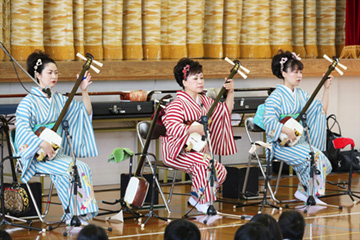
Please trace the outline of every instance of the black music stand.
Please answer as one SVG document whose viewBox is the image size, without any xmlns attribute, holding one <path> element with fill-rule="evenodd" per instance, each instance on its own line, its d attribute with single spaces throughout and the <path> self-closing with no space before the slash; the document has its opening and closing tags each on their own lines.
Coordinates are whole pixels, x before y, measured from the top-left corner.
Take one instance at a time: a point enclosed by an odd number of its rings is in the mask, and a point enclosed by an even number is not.
<svg viewBox="0 0 360 240">
<path fill-rule="evenodd" d="M 11 171 L 12 171 L 13 176 L 15 176 L 15 169 L 13 164 L 13 160 L 17 158 L 12 156 L 12 151 L 10 145 L 11 145 L 10 141 L 9 130 L 8 121 L 1 114 L 0 117 L 0 124 L 1 140 L 0 149 L 1 153 L 0 170 L 0 176 L 1 192 L 0 196 L 1 200 L 1 214 L 2 218 L 0 222 L 0 226 L 5 225 L 15 226 L 18 227 L 25 228 L 29 230 L 35 230 L 44 232 L 47 230 L 45 229 L 31 227 L 32 221 L 28 220 L 25 220 L 18 218 L 12 216 L 6 215 L 5 211 L 4 198 L 4 181 L 3 177 L 4 161 L 6 160 L 10 160 Z M 4 158 L 3 148 L 4 146 L 4 132 L 6 138 L 8 149 L 9 156 Z M 5 219 L 8 218 L 22 222 L 26 222 L 29 226 L 26 226 L 10 222 L 9 221 Z"/>
</svg>

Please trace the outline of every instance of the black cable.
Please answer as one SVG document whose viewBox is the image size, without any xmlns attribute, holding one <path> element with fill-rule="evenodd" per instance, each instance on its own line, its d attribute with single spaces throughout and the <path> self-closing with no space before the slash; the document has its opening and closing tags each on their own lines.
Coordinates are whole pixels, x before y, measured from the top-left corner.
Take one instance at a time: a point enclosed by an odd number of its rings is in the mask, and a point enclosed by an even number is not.
<svg viewBox="0 0 360 240">
<path fill-rule="evenodd" d="M 38 97 L 47 98 L 46 96 L 42 96 L 35 94 L 32 93 L 25 87 L 21 81 L 19 76 L 15 65 L 13 60 L 10 57 L 10 60 L 13 66 L 15 73 L 17 77 L 17 79 L 20 84 L 26 92 L 30 94 Z"/>
</svg>

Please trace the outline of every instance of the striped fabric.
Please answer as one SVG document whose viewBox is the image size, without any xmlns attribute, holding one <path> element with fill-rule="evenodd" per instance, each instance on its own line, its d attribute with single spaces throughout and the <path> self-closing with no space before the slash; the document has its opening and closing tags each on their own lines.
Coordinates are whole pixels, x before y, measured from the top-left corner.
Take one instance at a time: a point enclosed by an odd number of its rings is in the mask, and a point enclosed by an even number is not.
<svg viewBox="0 0 360 240">
<path fill-rule="evenodd" d="M 52 93 L 51 99 L 45 98 L 42 92 L 37 88 L 33 88 L 31 92 L 19 103 L 16 113 L 16 131 L 15 142 L 19 150 L 18 154 L 23 167 L 21 181 L 28 182 L 33 175 L 37 172 L 50 174 L 58 192 L 64 208 L 66 208 L 70 197 L 70 178 L 69 171 L 71 171 L 71 165 L 72 159 L 70 156 L 70 148 L 67 143 L 65 133 L 61 127 L 57 130 L 63 139 L 63 144 L 61 149 L 53 161 L 39 162 L 33 157 L 39 148 L 39 146 L 42 141 L 34 134 L 33 129 L 35 125 L 51 123 L 56 121 L 67 99 L 68 98 L 58 93 Z M 91 122 L 91 118 L 88 114 L 83 103 L 73 100 L 64 118 L 69 121 L 69 132 L 72 137 L 72 142 L 74 153 L 76 157 L 93 157 L 98 155 L 98 151 Z M 97 211 L 97 206 L 93 192 L 91 173 L 89 167 L 81 161 L 77 161 L 83 189 L 83 195 L 89 198 L 79 200 L 78 209 L 80 213 L 89 214 L 89 218 L 95 216 Z M 71 214 L 75 210 L 72 207 Z"/>
<path fill-rule="evenodd" d="M 274 142 L 273 147 L 274 157 L 279 160 L 283 161 L 292 166 L 296 172 L 300 182 L 298 189 L 306 194 L 309 194 L 309 173 L 310 171 L 308 158 L 310 158 L 309 154 L 310 150 L 305 134 L 303 134 L 298 144 L 293 147 L 281 147 L 278 140 L 283 126 L 279 121 L 281 115 L 291 115 L 300 113 L 309 98 L 309 94 L 299 88 L 295 88 L 295 94 L 293 97 L 288 88 L 283 85 L 277 85 L 276 89 L 267 99 L 265 105 L 264 124 L 267 134 L 267 142 Z M 307 125 L 310 127 L 309 134 L 315 156 L 315 158 L 317 165 L 317 169 L 321 171 L 321 174 L 315 177 L 320 178 L 315 182 L 320 183 L 314 187 L 314 195 L 323 195 L 325 192 L 326 175 L 330 173 L 332 169 L 330 162 L 322 152 L 325 150 L 326 144 L 326 117 L 323 111 L 322 105 L 320 101 L 314 99 L 307 112 Z"/>
<path fill-rule="evenodd" d="M 209 148 L 207 147 L 200 153 L 191 151 L 187 152 L 183 149 L 188 137 L 188 131 L 190 126 L 185 124 L 194 121 L 200 121 L 201 116 L 205 116 L 213 101 L 213 100 L 203 95 L 199 95 L 199 103 L 195 102 L 192 97 L 182 91 L 179 91 L 175 100 L 166 108 L 163 120 L 166 130 L 166 136 L 161 138 L 161 144 L 163 160 L 166 165 L 185 171 L 193 176 L 192 189 L 193 194 L 198 198 L 205 190 L 205 196 L 200 201 L 200 203 L 210 202 L 209 186 L 205 189 L 207 181 L 207 175 L 206 173 L 209 162 Z M 209 127 L 211 134 L 211 141 L 213 150 L 215 155 L 230 155 L 236 153 L 236 149 L 231 126 L 230 113 L 224 103 L 220 103 L 216 107 L 211 117 L 212 121 Z M 226 178 L 226 171 L 223 165 L 215 161 L 215 166 L 217 170 L 217 179 L 219 187 Z"/>
</svg>

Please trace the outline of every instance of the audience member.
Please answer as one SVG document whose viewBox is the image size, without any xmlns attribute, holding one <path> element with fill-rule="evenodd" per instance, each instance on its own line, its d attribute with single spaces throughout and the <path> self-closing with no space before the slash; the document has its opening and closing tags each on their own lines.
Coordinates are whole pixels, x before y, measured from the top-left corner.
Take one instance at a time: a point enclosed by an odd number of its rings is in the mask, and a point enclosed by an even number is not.
<svg viewBox="0 0 360 240">
<path fill-rule="evenodd" d="M 85 226 L 79 233 L 76 239 L 77 240 L 108 240 L 108 237 L 106 231 L 101 227 L 97 226 L 93 224 L 88 224 L 90 225 Z"/>
<path fill-rule="evenodd" d="M 303 216 L 300 212 L 294 210 L 290 210 L 290 211 L 283 212 L 280 216 L 278 222 L 284 239 L 295 240 L 299 240 L 303 239 L 305 228 L 305 220 Z"/>
<path fill-rule="evenodd" d="M 0 229 L 0 240 L 12 240 L 12 238 L 9 233 L 5 230 L 4 229 Z"/>
<path fill-rule="evenodd" d="M 249 222 L 239 227 L 239 228 L 236 232 L 234 238 L 234 240 L 268 240 L 270 234 L 266 227 L 262 224 L 258 222 Z"/>
<path fill-rule="evenodd" d="M 200 230 L 198 228 L 195 224 L 187 220 L 183 219 L 177 219 L 169 223 L 165 229 L 164 238 L 164 240 L 200 240 L 201 238 Z"/>
<path fill-rule="evenodd" d="M 251 222 L 258 222 L 262 224 L 267 228 L 270 233 L 271 237 L 272 240 L 281 240 L 283 239 L 280 228 L 278 223 L 271 215 L 265 214 L 256 214 L 255 217 L 254 215 L 250 221 Z"/>
</svg>

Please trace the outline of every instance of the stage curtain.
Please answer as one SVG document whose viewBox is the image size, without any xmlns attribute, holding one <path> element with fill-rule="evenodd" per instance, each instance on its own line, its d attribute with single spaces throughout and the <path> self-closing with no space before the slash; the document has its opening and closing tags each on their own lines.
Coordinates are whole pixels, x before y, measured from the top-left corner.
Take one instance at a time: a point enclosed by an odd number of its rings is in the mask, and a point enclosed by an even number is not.
<svg viewBox="0 0 360 240">
<path fill-rule="evenodd" d="M 336 0 L 328 0 L 326 1 L 317 1 L 317 19 L 316 17 L 317 22 L 316 27 L 317 25 L 317 38 L 318 52 L 318 56 L 321 57 L 325 54 L 331 57 L 336 55 L 335 41 L 336 21 Z"/>
<path fill-rule="evenodd" d="M 187 57 L 186 39 L 187 37 L 187 27 L 186 23 L 187 21 L 186 17 L 187 7 L 187 0 L 162 0 L 161 3 L 161 43 L 162 59 L 178 59 L 183 57 Z"/>
<path fill-rule="evenodd" d="M 0 3 L 0 9 L 2 10 L 0 14 L 0 22 L 3 27 L 0 30 L 0 40 L 7 50 L 10 51 L 10 1 L 6 0 L 1 0 Z M 0 60 L 6 60 L 10 58 L 4 53 L 4 52 L 0 50 Z"/>
<path fill-rule="evenodd" d="M 141 19 L 142 15 L 142 8 L 141 0 L 124 0 L 123 13 L 123 59 L 131 59 L 138 60 L 143 58 L 142 39 L 142 23 Z"/>
<path fill-rule="evenodd" d="M 204 27 L 204 57 L 209 58 L 223 58 L 223 21 L 224 9 L 223 0 L 213 0 L 206 2 L 205 10 Z"/>
<path fill-rule="evenodd" d="M 224 28 L 223 39 L 224 44 L 223 49 L 224 53 L 224 57 L 227 57 L 231 59 L 240 57 L 240 31 L 241 27 L 242 5 L 242 0 L 229 0 L 224 2 L 224 17 L 223 24 L 224 22 L 223 30 Z"/>
<path fill-rule="evenodd" d="M 91 53 L 94 57 L 94 59 L 103 59 L 103 33 L 102 35 L 103 25 L 102 0 L 84 0 L 84 51 Z"/>
<path fill-rule="evenodd" d="M 291 21 L 292 27 L 291 34 L 292 32 L 292 46 L 293 50 L 297 55 L 298 53 L 301 58 L 305 58 L 306 54 L 304 40 L 304 14 L 305 16 L 304 7 L 304 1 L 307 1 L 305 0 L 292 0 L 291 3 L 291 13 L 292 17 Z"/>
<path fill-rule="evenodd" d="M 256 1 L 243 1 L 242 22 L 241 29 L 240 52 L 240 58 L 271 58 L 271 54 L 269 38 L 270 31 L 269 30 L 270 23 L 269 22 L 269 9 L 270 5 L 269 0 L 260 0 Z"/>
<path fill-rule="evenodd" d="M 270 33 L 269 38 L 270 36 L 270 41 L 271 55 L 275 55 L 280 48 L 285 51 L 287 50 L 292 52 L 292 32 L 291 9 L 291 1 L 285 0 L 271 0 L 270 3 Z"/>
<path fill-rule="evenodd" d="M 306 57 L 309 58 L 313 58 L 317 57 L 318 53 L 317 43 L 317 39 L 316 18 L 316 0 L 306 0 L 305 5 L 305 21 L 304 25 L 305 29 L 305 47 Z"/>
<path fill-rule="evenodd" d="M 357 0 L 347 0 L 346 2 L 346 6 L 345 39 L 345 46 L 341 54 L 341 58 L 360 58 L 360 2 Z"/>
<path fill-rule="evenodd" d="M 161 26 L 160 22 L 161 18 L 161 0 L 148 0 L 143 2 L 143 14 L 142 18 L 143 30 L 143 59 L 161 59 L 161 38 L 160 40 L 161 32 Z"/>
<path fill-rule="evenodd" d="M 92 54 L 95 59 L 106 60 L 177 59 L 188 56 L 192 58 L 244 58 L 251 59 L 270 58 L 280 49 L 294 51 L 302 57 L 310 58 L 321 57 L 324 53 L 330 56 L 339 55 L 344 45 L 345 37 L 345 0 L 253 0 L 149 0 L 145 1 L 137 0 L 66 0 L 62 1 L 40 0 L 11 0 L 11 11 L 8 10 L 10 6 L 9 0 L 0 0 L 2 4 L 2 29 L 0 40 L 7 42 L 14 57 L 18 60 L 25 60 L 34 49 L 44 50 L 57 60 L 74 60 L 76 52 Z M 11 17 L 10 27 L 6 28 L 6 11 Z M 6 38 L 5 28 L 10 34 Z M 358 4 L 355 0 L 348 0 L 352 2 Z M 359 12 L 352 8 L 356 14 Z"/>
<path fill-rule="evenodd" d="M 104 3 L 103 5 L 103 49 L 104 59 L 112 60 L 121 59 L 123 58 L 123 47 L 122 43 L 123 37 L 122 39 L 123 30 L 122 28 L 123 20 L 121 16 L 123 11 L 123 0 L 107 0 L 105 5 Z"/>
<path fill-rule="evenodd" d="M 27 59 L 28 55 L 32 53 L 36 49 L 44 50 L 44 33 L 43 29 L 44 19 L 44 15 L 43 0 L 12 0 L 11 3 L 11 51 L 12 55 L 15 59 L 19 61 Z"/>
<path fill-rule="evenodd" d="M 195 58 L 204 58 L 204 35 L 202 34 L 204 31 L 204 27 L 205 5 L 205 0 L 188 0 L 187 9 L 187 24 L 186 28 L 187 32 L 187 49 L 188 57 Z"/>
<path fill-rule="evenodd" d="M 43 38 L 45 51 L 53 58 L 57 60 L 74 60 L 73 30 L 73 26 L 72 22 L 73 17 L 72 12 L 72 0 L 55 1 L 49 0 L 44 0 L 44 22 L 37 21 L 38 25 L 31 27 L 34 28 L 41 28 L 40 24 L 43 24 L 44 28 Z M 41 13 L 37 14 L 41 16 Z"/>
</svg>

